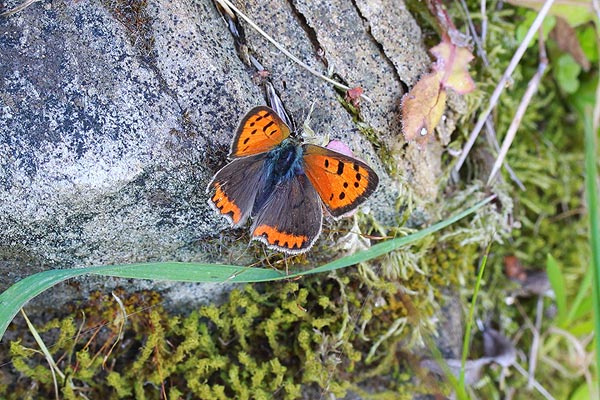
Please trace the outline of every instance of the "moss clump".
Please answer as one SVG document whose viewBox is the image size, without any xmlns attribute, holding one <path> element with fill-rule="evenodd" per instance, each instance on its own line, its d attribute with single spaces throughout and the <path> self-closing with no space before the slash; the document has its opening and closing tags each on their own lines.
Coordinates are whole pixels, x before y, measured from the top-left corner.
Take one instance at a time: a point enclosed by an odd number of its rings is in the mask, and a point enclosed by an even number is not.
<svg viewBox="0 0 600 400">
<path fill-rule="evenodd" d="M 396 306 L 384 310 L 374 305 L 376 297 L 384 296 L 391 305 L 399 302 L 391 286 L 373 289 L 357 283 L 357 274 L 341 278 L 333 275 L 326 279 L 313 279 L 266 286 L 247 286 L 242 290 L 234 290 L 226 304 L 205 306 L 185 317 L 170 315 L 164 311 L 157 298 L 146 293 L 123 298 L 123 309 L 111 297 L 99 294 L 68 317 L 50 322 L 39 329 L 52 344 L 49 348 L 55 361 L 66 378 L 59 380 L 58 385 L 64 398 L 76 398 L 80 393 L 90 398 L 158 398 L 165 394 L 189 393 L 200 398 L 299 398 L 304 390 L 331 394 L 339 397 L 361 384 L 361 375 L 357 371 L 380 370 L 389 372 L 392 363 L 385 351 L 378 351 L 367 364 L 364 358 L 365 350 L 381 335 L 389 320 L 400 318 L 406 312 L 404 307 Z M 34 343 L 12 342 L 10 350 L 12 366 L 24 377 L 0 388 L 0 395 L 10 398 L 39 397 L 52 397 L 54 390 L 52 375 L 39 352 L 33 350 Z M 396 385 L 388 388 L 389 393 L 395 393 Z M 87 319 L 81 319 L 83 309 Z"/>
</svg>

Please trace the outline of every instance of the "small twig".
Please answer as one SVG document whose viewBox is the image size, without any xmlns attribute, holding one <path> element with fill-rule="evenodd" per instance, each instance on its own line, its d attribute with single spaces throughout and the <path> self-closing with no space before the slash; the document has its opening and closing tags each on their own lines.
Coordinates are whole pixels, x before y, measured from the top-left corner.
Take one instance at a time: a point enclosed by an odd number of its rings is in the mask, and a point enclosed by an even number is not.
<svg viewBox="0 0 600 400">
<path fill-rule="evenodd" d="M 65 375 L 60 370 L 54 361 L 50 352 L 32 323 L 31 322 L 22 308 L 20 309 L 21 313 L 25 320 L 27 325 L 35 340 L 45 357 L 49 365 L 53 378 L 56 400 L 60 399 L 58 385 L 56 377 L 56 372 L 63 381 L 65 379 Z"/>
<path fill-rule="evenodd" d="M 497 85 L 489 101 L 488 106 L 480 116 L 467 141 L 464 146 L 460 156 L 454 168 L 454 173 L 458 173 L 475 142 L 487 118 L 496 105 L 501 94 L 527 48 L 529 43 L 541 25 L 551 6 L 555 0 L 546 0 L 529 29 L 524 39 L 515 53 L 504 73 Z"/>
<path fill-rule="evenodd" d="M 484 45 L 486 41 L 487 37 L 487 25 L 488 21 L 486 7 L 486 0 L 481 0 L 480 5 L 480 11 L 482 20 L 481 25 L 481 43 Z"/>
<path fill-rule="evenodd" d="M 553 396 L 542 386 L 535 380 L 533 382 L 533 387 L 543 396 L 548 400 L 555 400 Z M 527 372 L 521 365 L 516 362 L 512 364 L 512 366 L 525 377 L 527 376 Z"/>
<path fill-rule="evenodd" d="M 481 38 L 478 37 L 476 29 L 474 25 L 467 6 L 465 0 L 460 0 L 466 16 L 471 34 L 477 48 L 477 51 L 485 66 L 489 68 L 489 63 L 484 45 L 487 26 L 487 17 L 485 13 L 486 8 L 485 1 L 482 1 L 481 5 L 482 25 L 482 34 Z M 486 130 L 488 134 L 487 136 L 490 143 L 499 154 L 500 149 L 491 116 L 488 116 L 485 122 Z M 517 176 L 508 163 L 505 163 L 504 166 L 508 172 L 511 178 L 521 190 L 526 190 L 526 188 Z"/>
<path fill-rule="evenodd" d="M 489 68 L 489 63 L 485 49 L 479 37 L 478 37 L 476 29 L 474 25 L 467 6 L 465 0 L 460 0 L 460 1 L 465 13 L 471 35 L 477 47 L 477 51 L 479 55 L 483 61 L 485 66 Z M 481 14 L 484 15 L 486 14 Z"/>
<path fill-rule="evenodd" d="M 514 117 L 508 129 L 497 158 L 490 173 L 487 183 L 488 187 L 499 171 L 506 157 L 508 151 L 515 137 L 523 117 L 534 94 L 536 93 L 540 83 L 548 64 L 542 33 L 540 32 L 539 36 L 540 40 L 539 50 L 540 52 L 540 59 L 537 71 L 530 81 L 529 81 L 527 89 L 521 100 Z"/>
<path fill-rule="evenodd" d="M 543 296 L 538 296 L 536 311 L 536 315 L 535 328 L 532 332 L 533 336 L 529 359 L 529 375 L 527 388 L 531 389 L 535 380 L 535 372 L 537 364 L 538 355 L 540 340 L 540 333 L 542 321 L 544 302 Z"/>
<path fill-rule="evenodd" d="M 122 301 L 114 292 L 110 292 L 117 303 L 121 312 L 120 318 L 116 318 L 114 322 L 119 322 L 119 332 L 116 338 L 108 352 L 104 355 L 102 363 L 103 368 L 105 368 L 105 365 L 108 359 L 119 342 L 122 340 L 123 336 L 124 327 L 127 323 L 128 317 L 125 307 Z"/>
<path fill-rule="evenodd" d="M 0 16 L 4 16 L 8 17 L 9 16 L 17 13 L 25 9 L 30 6 L 34 3 L 41 0 L 27 0 L 20 5 L 12 9 L 6 11 L 0 14 Z"/>
<path fill-rule="evenodd" d="M 491 116 L 489 116 L 486 121 L 486 130 L 488 141 L 493 147 L 497 154 L 500 152 L 500 147 L 495 130 Z M 510 165 L 506 161 L 503 166 L 507 171 L 512 179 L 519 188 L 520 190 L 524 191 L 527 189 L 518 177 Z"/>
<path fill-rule="evenodd" d="M 254 29 L 285 55 L 293 61 L 312 74 L 341 89 L 346 90 L 350 90 L 351 88 L 325 76 L 303 62 L 298 58 L 285 49 L 285 47 L 276 41 L 258 26 L 248 17 L 237 8 L 228 0 L 216 0 L 217 2 L 234 11 Z M 374 103 L 370 98 L 363 94 L 360 94 L 362 98 L 371 103 Z"/>
</svg>

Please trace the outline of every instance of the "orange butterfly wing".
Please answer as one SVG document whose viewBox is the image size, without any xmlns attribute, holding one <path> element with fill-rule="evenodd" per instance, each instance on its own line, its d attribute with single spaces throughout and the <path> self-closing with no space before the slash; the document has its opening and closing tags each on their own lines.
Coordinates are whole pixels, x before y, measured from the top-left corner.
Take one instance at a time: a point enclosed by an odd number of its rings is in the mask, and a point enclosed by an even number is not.
<svg viewBox="0 0 600 400">
<path fill-rule="evenodd" d="M 367 199 L 369 195 L 373 193 L 377 187 L 379 179 L 376 173 L 365 163 L 352 157 L 315 145 L 305 144 L 303 148 L 304 171 L 332 216 L 339 217 L 351 211 Z"/>
<path fill-rule="evenodd" d="M 241 157 L 262 153 L 270 150 L 278 145 L 290 135 L 290 129 L 280 117 L 271 108 L 264 106 L 257 106 L 249 111 L 242 120 L 238 128 L 231 147 L 230 156 Z"/>
</svg>

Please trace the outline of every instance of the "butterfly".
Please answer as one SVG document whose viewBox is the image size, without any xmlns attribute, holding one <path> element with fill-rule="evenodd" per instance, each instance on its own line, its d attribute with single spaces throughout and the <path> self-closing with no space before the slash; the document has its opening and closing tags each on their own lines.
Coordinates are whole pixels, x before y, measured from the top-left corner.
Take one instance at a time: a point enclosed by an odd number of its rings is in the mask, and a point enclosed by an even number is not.
<svg viewBox="0 0 600 400">
<path fill-rule="evenodd" d="M 290 254 L 299 254 L 308 251 L 320 235 L 323 215 L 323 204 L 333 218 L 339 218 L 352 211 L 375 191 L 379 180 L 377 174 L 362 161 L 320 146 L 309 144 L 300 144 L 290 136 L 290 129 L 274 110 L 265 106 L 257 106 L 249 111 L 242 119 L 231 145 L 229 156 L 233 160 L 217 172 L 206 190 L 210 195 L 209 204 L 235 227 L 241 227 L 251 216 L 253 220 L 251 228 L 252 239 L 263 242 L 269 248 Z"/>
</svg>

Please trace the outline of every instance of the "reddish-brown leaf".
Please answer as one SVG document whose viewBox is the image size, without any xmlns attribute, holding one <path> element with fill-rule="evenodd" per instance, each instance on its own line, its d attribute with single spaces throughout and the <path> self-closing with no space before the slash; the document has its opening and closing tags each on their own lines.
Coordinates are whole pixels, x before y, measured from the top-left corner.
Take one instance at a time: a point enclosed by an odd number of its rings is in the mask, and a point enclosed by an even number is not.
<svg viewBox="0 0 600 400">
<path fill-rule="evenodd" d="M 402 99 L 402 128 L 404 136 L 407 141 L 415 140 L 420 143 L 427 142 L 433 135 L 433 131 L 439 122 L 445 109 L 446 93 L 441 84 L 442 73 L 435 72 L 424 76 L 417 83 Z"/>
<path fill-rule="evenodd" d="M 568 52 L 585 71 L 588 71 L 591 67 L 590 62 L 585 55 L 576 34 L 575 29 L 568 24 L 569 23 L 562 18 L 558 17 L 556 19 L 556 23 L 550 34 L 551 38 L 556 41 L 558 47 L 563 51 Z"/>
<path fill-rule="evenodd" d="M 475 85 L 468 71 L 468 64 L 474 58 L 470 51 L 464 47 L 459 47 L 447 41 L 444 41 L 429 50 L 437 59 L 433 66 L 434 70 L 442 73 L 441 83 L 444 88 L 450 88 L 460 94 L 465 94 L 474 90 Z"/>
</svg>

